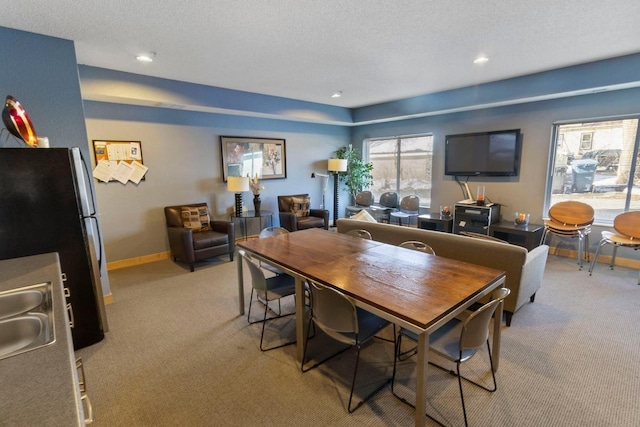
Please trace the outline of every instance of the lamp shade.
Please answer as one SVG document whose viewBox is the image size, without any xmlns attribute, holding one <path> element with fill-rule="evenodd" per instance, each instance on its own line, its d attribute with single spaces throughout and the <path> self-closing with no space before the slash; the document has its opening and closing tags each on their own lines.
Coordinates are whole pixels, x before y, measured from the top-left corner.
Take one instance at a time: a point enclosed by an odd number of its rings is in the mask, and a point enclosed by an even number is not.
<svg viewBox="0 0 640 427">
<path fill-rule="evenodd" d="M 328 160 L 328 165 L 327 169 L 332 172 L 343 172 L 347 171 L 347 159 L 337 159 L 333 158 Z"/>
<path fill-rule="evenodd" d="M 249 183 L 249 177 L 241 177 L 229 176 L 227 179 L 227 190 L 231 192 L 244 192 L 250 190 Z"/>
</svg>

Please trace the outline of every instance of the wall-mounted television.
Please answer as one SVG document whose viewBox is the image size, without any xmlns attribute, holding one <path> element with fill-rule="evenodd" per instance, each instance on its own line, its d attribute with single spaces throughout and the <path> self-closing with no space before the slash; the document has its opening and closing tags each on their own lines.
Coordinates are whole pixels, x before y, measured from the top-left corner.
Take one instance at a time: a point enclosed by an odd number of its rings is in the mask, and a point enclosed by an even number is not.
<svg viewBox="0 0 640 427">
<path fill-rule="evenodd" d="M 445 139 L 445 175 L 456 176 L 517 176 L 519 171 L 522 139 L 519 128 L 514 130 L 507 130 L 449 135 Z"/>
</svg>

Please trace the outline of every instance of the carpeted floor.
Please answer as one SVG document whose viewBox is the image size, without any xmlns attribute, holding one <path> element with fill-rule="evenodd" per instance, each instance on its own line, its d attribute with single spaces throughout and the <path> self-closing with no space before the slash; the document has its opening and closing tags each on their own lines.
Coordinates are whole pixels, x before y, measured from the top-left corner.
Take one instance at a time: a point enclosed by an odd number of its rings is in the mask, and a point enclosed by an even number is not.
<svg viewBox="0 0 640 427">
<path fill-rule="evenodd" d="M 355 353 L 348 352 L 317 369 L 302 374 L 295 361 L 294 345 L 267 352 L 259 351 L 260 324 L 248 325 L 245 317 L 238 317 L 236 265 L 222 259 L 198 265 L 195 273 L 168 260 L 110 272 L 114 303 L 106 307 L 110 330 L 102 342 L 76 352 L 84 359 L 88 392 L 93 405 L 96 426 L 413 426 L 413 410 L 395 398 L 387 387 L 352 415 L 346 412 L 351 367 Z M 601 263 L 592 276 L 578 270 L 574 259 L 549 256 L 544 283 L 533 304 L 527 304 L 514 315 L 511 328 L 503 325 L 498 390 L 493 394 L 464 383 L 470 426 L 640 426 L 640 333 L 640 292 L 636 271 L 619 267 L 612 271 Z M 446 372 L 429 367 L 429 415 L 449 426 L 464 425 L 456 378 Z M 379 339 L 364 348 L 357 388 L 362 396 L 392 371 L 392 344 Z M 267 339 L 270 344 L 293 337 L 294 316 L 290 316 L 268 330 Z M 490 381 L 484 352 L 463 366 L 465 373 Z M 410 359 L 399 367 L 399 392 L 409 396 L 414 365 Z M 321 335 L 313 339 L 309 352 L 326 351 L 333 343 Z"/>
</svg>

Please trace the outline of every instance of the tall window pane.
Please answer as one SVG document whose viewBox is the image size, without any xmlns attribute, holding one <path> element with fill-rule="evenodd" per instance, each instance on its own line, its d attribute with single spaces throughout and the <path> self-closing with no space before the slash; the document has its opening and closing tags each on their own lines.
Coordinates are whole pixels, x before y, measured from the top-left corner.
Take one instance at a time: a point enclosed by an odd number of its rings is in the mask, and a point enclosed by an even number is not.
<svg viewBox="0 0 640 427">
<path fill-rule="evenodd" d="M 549 206 L 563 200 L 578 200 L 589 204 L 595 209 L 595 221 L 604 224 L 611 224 L 615 216 L 624 211 L 640 209 L 640 173 L 637 143 L 638 121 L 637 117 L 619 120 L 607 120 L 584 123 L 561 124 L 555 126 L 556 143 L 552 169 L 551 190 L 548 196 Z"/>
<path fill-rule="evenodd" d="M 370 189 L 377 201 L 383 193 L 391 191 L 397 192 L 402 197 L 408 195 L 417 195 L 420 199 L 420 205 L 428 208 L 431 204 L 431 194 L 433 139 L 432 135 L 421 135 L 417 136 L 386 138 L 365 141 L 367 160 L 373 164 L 373 187 Z"/>
</svg>

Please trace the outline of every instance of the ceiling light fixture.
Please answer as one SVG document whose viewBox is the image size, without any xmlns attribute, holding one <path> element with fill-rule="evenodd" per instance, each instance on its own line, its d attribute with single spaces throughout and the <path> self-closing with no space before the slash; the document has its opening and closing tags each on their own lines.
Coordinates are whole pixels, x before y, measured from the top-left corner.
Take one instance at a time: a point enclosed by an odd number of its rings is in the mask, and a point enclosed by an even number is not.
<svg viewBox="0 0 640 427">
<path fill-rule="evenodd" d="M 157 53 L 152 51 L 150 52 L 136 56 L 136 58 L 139 62 L 143 62 L 148 63 L 153 62 L 154 59 Z"/>
<path fill-rule="evenodd" d="M 482 64 L 487 62 L 490 60 L 486 57 L 482 56 L 477 58 L 473 61 L 474 63 L 475 64 Z"/>
<path fill-rule="evenodd" d="M 340 98 L 342 95 L 342 91 L 336 91 L 338 92 L 334 92 L 331 96 L 333 98 Z"/>
</svg>

